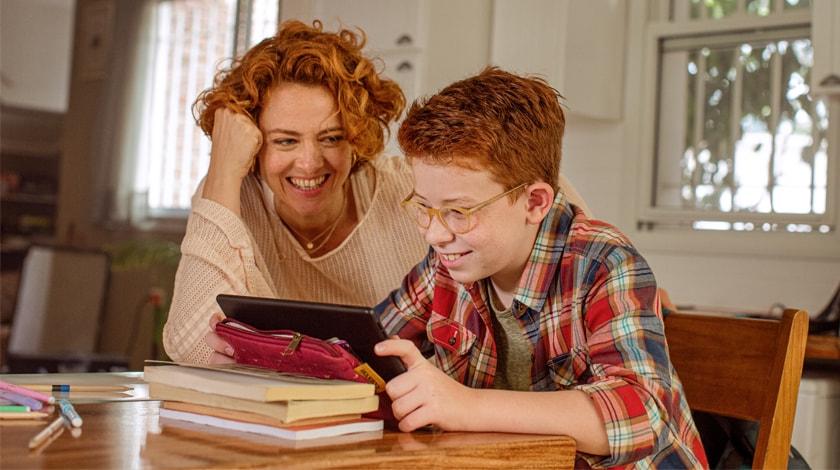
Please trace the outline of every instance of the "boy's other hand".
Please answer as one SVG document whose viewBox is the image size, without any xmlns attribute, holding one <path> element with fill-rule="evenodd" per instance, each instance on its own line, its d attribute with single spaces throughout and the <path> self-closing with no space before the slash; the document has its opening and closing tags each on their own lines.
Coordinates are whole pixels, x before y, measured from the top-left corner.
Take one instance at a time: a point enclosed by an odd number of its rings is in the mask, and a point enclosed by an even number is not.
<svg viewBox="0 0 840 470">
<path fill-rule="evenodd" d="M 214 351 L 211 355 L 209 362 L 211 364 L 222 364 L 235 362 L 233 357 L 234 351 L 232 347 L 225 341 L 220 338 L 215 332 L 215 327 L 217 323 L 225 318 L 223 314 L 217 311 L 210 319 L 210 331 L 205 335 L 204 340 Z"/>
<path fill-rule="evenodd" d="M 444 430 L 468 430 L 469 420 L 472 413 L 472 408 L 477 402 L 473 396 L 475 391 L 457 382 L 426 360 L 412 341 L 401 339 L 390 339 L 378 343 L 375 347 L 376 354 L 382 356 L 398 356 L 406 366 L 407 370 L 386 384 L 386 392 L 392 400 L 392 412 L 399 421 L 400 431 L 409 432 L 430 424 L 435 425 Z"/>
</svg>

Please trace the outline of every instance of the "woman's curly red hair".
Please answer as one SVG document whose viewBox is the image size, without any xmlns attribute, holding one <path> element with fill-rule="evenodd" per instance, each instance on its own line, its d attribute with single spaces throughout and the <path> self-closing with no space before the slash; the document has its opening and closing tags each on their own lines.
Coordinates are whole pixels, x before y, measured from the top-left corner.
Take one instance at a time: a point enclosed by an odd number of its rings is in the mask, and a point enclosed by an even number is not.
<svg viewBox="0 0 840 470">
<path fill-rule="evenodd" d="M 367 39 L 361 28 L 358 34 L 344 28 L 335 33 L 324 32 L 321 22 L 317 20 L 310 26 L 298 21 L 283 22 L 275 36 L 265 39 L 248 51 L 228 68 L 220 71 L 215 78 L 213 86 L 200 94 L 194 104 L 197 123 L 207 135 L 211 135 L 214 123 L 214 112 L 223 106 L 250 115 L 257 123 L 268 95 L 279 83 L 286 82 L 323 86 L 335 97 L 347 139 L 361 160 L 373 158 L 384 149 L 384 138 L 389 124 L 400 116 L 405 105 L 405 97 L 395 81 L 380 77 L 372 61 L 361 53 Z"/>
</svg>

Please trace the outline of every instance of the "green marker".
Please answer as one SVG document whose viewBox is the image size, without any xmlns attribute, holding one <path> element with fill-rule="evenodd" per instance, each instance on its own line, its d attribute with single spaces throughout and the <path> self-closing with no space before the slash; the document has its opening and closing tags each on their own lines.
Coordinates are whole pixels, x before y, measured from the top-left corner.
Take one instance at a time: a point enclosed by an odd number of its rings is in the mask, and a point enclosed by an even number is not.
<svg viewBox="0 0 840 470">
<path fill-rule="evenodd" d="M 0 412 L 27 412 L 31 411 L 29 406 L 17 405 L 0 405 Z"/>
</svg>

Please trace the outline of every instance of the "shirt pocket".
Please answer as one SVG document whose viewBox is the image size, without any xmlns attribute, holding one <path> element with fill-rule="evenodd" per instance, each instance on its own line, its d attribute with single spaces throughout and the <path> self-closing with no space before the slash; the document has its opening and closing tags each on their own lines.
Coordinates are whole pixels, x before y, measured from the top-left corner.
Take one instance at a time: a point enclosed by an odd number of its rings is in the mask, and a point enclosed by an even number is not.
<svg viewBox="0 0 840 470">
<path fill-rule="evenodd" d="M 560 390 L 573 388 L 576 385 L 587 382 L 582 378 L 587 375 L 588 367 L 588 363 L 586 351 L 578 349 L 573 349 L 568 352 L 559 355 L 548 361 L 546 365 L 551 379 Z"/>
<path fill-rule="evenodd" d="M 462 356 L 469 353 L 476 339 L 476 335 L 463 325 L 439 314 L 432 312 L 427 325 L 427 334 L 429 339 L 434 345 L 439 352 L 443 352 L 449 356 Z"/>
</svg>

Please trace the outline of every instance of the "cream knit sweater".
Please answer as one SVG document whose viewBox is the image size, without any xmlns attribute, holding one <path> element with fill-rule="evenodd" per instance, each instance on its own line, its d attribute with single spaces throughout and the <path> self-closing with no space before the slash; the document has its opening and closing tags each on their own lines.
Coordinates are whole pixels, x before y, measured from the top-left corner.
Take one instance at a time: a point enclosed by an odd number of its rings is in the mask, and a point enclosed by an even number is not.
<svg viewBox="0 0 840 470">
<path fill-rule="evenodd" d="M 247 177 L 242 186 L 240 218 L 220 204 L 201 197 L 201 186 L 194 197 L 185 235 L 181 246 L 182 256 L 176 276 L 173 298 L 163 337 L 167 354 L 175 361 L 206 363 L 212 351 L 202 340 L 209 329 L 209 317 L 220 310 L 214 298 L 221 293 L 372 306 L 383 300 L 426 253 L 428 247 L 413 222 L 400 210 L 399 202 L 413 189 L 410 173 L 402 158 L 380 158 L 350 176 L 359 224 L 344 242 L 331 252 L 316 258 L 310 257 L 281 222 L 276 213 L 266 207 L 258 180 L 253 176 Z"/>
</svg>

